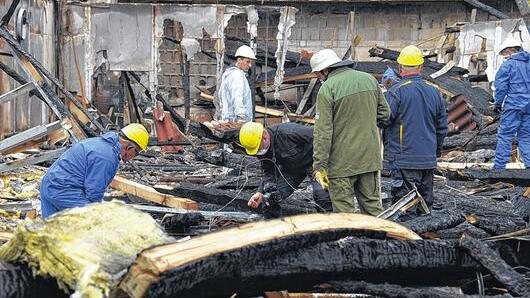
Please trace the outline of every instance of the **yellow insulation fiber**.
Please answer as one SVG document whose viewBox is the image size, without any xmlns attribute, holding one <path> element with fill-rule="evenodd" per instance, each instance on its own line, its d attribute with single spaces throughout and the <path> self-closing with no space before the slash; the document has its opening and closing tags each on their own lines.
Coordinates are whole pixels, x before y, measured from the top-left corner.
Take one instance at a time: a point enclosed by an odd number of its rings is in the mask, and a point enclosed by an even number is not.
<svg viewBox="0 0 530 298">
<path fill-rule="evenodd" d="M 170 241 L 170 239 L 149 215 L 117 201 L 92 204 L 85 207 L 65 210 L 45 220 L 39 219 L 32 222 L 27 221 L 19 225 L 12 239 L 0 248 L 0 259 L 10 262 L 24 262 L 29 264 L 38 275 L 48 275 L 56 278 L 61 288 L 66 291 L 74 290 L 83 297 L 108 297 L 117 284 L 124 271 L 135 259 L 137 254 L 145 248 Z"/>
</svg>

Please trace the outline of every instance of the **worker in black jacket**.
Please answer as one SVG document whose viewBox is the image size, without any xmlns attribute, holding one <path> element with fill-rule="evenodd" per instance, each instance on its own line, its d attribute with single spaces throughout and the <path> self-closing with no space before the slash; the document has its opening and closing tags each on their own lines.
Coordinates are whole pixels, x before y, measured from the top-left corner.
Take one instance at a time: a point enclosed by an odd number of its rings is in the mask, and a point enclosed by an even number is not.
<svg viewBox="0 0 530 298">
<path fill-rule="evenodd" d="M 239 134 L 240 143 L 249 155 L 257 156 L 261 163 L 264 173 L 264 177 L 257 192 L 249 199 L 248 205 L 252 208 L 258 208 L 262 203 L 266 203 L 267 194 L 271 192 L 278 194 L 276 200 L 281 200 L 289 197 L 305 178 L 312 176 L 313 152 L 313 128 L 293 123 L 284 123 L 264 128 L 262 124 L 253 122 L 247 122 L 241 128 Z M 322 188 L 320 184 L 311 179 L 311 184 L 313 188 L 313 197 L 319 211 L 332 211 L 331 203 L 328 192 Z"/>
</svg>

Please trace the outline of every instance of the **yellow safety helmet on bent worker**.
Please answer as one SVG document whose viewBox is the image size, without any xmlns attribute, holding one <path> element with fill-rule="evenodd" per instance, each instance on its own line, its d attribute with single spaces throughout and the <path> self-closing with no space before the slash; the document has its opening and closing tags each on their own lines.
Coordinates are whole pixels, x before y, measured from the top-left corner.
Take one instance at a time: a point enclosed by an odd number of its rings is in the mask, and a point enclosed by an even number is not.
<svg viewBox="0 0 530 298">
<path fill-rule="evenodd" d="M 402 49 L 397 59 L 397 61 L 400 65 L 407 66 L 418 66 L 423 64 L 424 62 L 423 54 L 421 50 L 417 47 L 413 45 L 409 45 Z"/>
<path fill-rule="evenodd" d="M 239 139 L 240 143 L 245 149 L 248 155 L 255 155 L 259 151 L 263 135 L 264 128 L 261 123 L 251 122 L 246 122 L 241 128 L 239 134 Z"/>
<path fill-rule="evenodd" d="M 132 123 L 122 128 L 121 131 L 126 138 L 138 145 L 138 146 L 142 151 L 146 150 L 148 145 L 149 135 L 146 129 L 142 124 L 136 123 Z"/>
</svg>

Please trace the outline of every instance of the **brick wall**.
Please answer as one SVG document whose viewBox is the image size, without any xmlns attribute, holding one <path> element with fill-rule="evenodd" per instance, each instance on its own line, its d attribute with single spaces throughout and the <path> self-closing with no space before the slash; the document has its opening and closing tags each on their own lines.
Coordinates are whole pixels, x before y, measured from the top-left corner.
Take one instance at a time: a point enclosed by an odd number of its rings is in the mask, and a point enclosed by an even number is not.
<svg viewBox="0 0 530 298">
<path fill-rule="evenodd" d="M 354 35 L 361 36 L 361 42 L 357 49 L 357 59 L 362 60 L 370 60 L 368 49 L 376 45 L 395 49 L 399 49 L 409 44 L 417 44 L 426 49 L 433 48 L 446 27 L 458 22 L 469 21 L 471 8 L 461 3 L 441 1 L 437 3 L 398 5 L 381 4 L 335 5 L 322 5 L 306 4 L 299 7 L 289 44 L 289 49 L 295 51 L 306 49 L 315 51 L 325 48 L 333 48 L 340 56 L 344 54 L 349 46 L 352 37 L 348 30 L 350 11 L 355 11 Z M 177 45 L 165 40 L 159 48 L 161 70 L 159 74 L 159 86 L 161 91 L 169 93 L 173 101 L 182 96 L 182 87 L 180 80 L 179 56 Z M 215 60 L 199 52 L 191 63 L 190 77 L 192 98 L 199 98 L 199 93 L 193 85 L 215 85 Z M 279 13 L 269 13 L 269 22 L 265 12 L 260 12 L 258 31 L 258 41 L 262 42 L 266 40 L 271 45 L 275 45 Z M 246 15 L 232 16 L 224 34 L 249 39 L 246 29 Z M 519 14 L 514 1 L 490 0 L 485 2 L 515 17 Z M 206 36 L 201 42 L 202 49 L 210 53 L 214 57 L 214 42 Z M 175 36 L 175 24 L 168 22 L 165 26 L 167 36 Z M 476 21 L 483 21 L 496 19 L 479 10 Z"/>
</svg>

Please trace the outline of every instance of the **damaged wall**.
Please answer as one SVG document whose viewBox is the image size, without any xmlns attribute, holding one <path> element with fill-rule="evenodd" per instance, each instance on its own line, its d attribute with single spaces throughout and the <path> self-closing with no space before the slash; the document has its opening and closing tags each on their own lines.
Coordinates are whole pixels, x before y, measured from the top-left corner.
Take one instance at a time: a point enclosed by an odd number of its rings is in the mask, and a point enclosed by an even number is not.
<svg viewBox="0 0 530 298">
<path fill-rule="evenodd" d="M 55 45 L 55 9 L 53 1 L 36 1 L 22 0 L 14 14 L 8 26 L 10 30 L 15 30 L 17 36 L 21 40 L 21 44 L 27 48 L 30 53 L 46 67 L 51 73 L 55 73 L 56 66 Z M 35 97 L 29 99 L 27 95 L 23 95 L 9 102 L 0 105 L 0 139 L 10 135 L 44 123 L 48 122 L 48 107 Z M 0 94 L 3 94 L 19 86 L 4 73 L 0 71 Z M 0 12 L 2 15 L 6 13 L 12 1 L 3 1 L 0 5 Z M 6 64 L 12 66 L 14 61 L 12 57 L 0 56 L 1 61 Z M 6 44 L 2 41 L 0 44 L 3 52 L 9 52 Z M 22 73 L 21 68 L 15 67 L 18 72 Z"/>
</svg>

